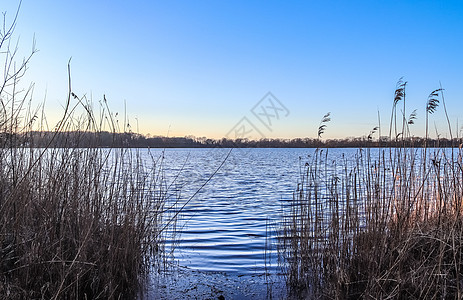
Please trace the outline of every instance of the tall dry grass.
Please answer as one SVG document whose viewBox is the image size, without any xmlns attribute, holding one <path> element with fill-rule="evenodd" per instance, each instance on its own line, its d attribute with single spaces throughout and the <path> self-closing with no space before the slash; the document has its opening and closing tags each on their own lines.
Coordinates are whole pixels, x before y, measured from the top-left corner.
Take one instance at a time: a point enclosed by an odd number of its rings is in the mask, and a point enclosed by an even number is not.
<svg viewBox="0 0 463 300">
<path fill-rule="evenodd" d="M 35 148 L 33 142 L 38 130 L 48 129 L 44 109 L 33 109 L 31 104 L 32 86 L 25 86 L 21 82 L 34 51 L 25 60 L 17 60 L 17 48 L 11 48 L 16 17 L 10 26 L 3 26 L 0 35 L 0 51 L 1 61 L 5 62 L 0 84 L 0 299 L 131 299 L 142 296 L 147 276 L 153 265 L 158 266 L 162 263 L 165 216 L 164 206 L 166 193 L 158 162 L 141 157 L 140 151 L 121 148 L 115 149 L 99 149 L 99 132 L 106 130 L 114 132 L 119 131 L 117 119 L 109 112 L 106 99 L 100 102 L 99 110 L 94 109 L 86 98 L 74 95 L 69 77 L 69 90 L 62 118 L 53 129 L 54 134 L 46 148 Z M 81 148 L 82 132 L 87 132 L 85 144 L 91 144 L 95 147 Z M 64 148 L 50 148 L 51 143 L 60 138 L 59 144 Z"/>
<path fill-rule="evenodd" d="M 306 164 L 289 214 L 285 217 L 280 240 L 280 251 L 289 289 L 295 297 L 346 299 L 461 299 L 463 286 L 462 260 L 463 240 L 463 223 L 462 212 L 463 180 L 462 149 L 425 148 L 358 149 L 354 157 L 333 160 L 327 150 L 317 149 Z M 399 140 L 407 138 L 408 126 L 412 124 L 404 116 L 402 130 L 392 138 Z M 441 90 L 431 92 L 427 108 L 427 114 L 433 113 L 437 106 L 428 111 L 430 100 L 435 104 Z M 404 100 L 405 90 L 397 90 L 394 105 Z M 391 128 L 397 128 L 395 113 L 391 119 Z M 405 84 L 401 81 L 397 89 L 405 89 Z"/>
</svg>

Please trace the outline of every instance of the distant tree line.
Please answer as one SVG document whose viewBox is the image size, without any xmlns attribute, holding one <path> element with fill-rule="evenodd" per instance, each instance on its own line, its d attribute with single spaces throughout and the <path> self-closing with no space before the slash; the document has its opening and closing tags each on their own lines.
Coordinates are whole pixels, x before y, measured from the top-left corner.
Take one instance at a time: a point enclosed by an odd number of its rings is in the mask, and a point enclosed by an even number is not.
<svg viewBox="0 0 463 300">
<path fill-rule="evenodd" d="M 102 147 L 155 148 L 211 148 L 215 147 L 230 148 L 315 148 L 319 147 L 328 148 L 367 148 L 390 147 L 429 147 L 459 147 L 463 142 L 461 138 L 451 140 L 446 138 L 432 139 L 427 139 L 420 137 L 412 137 L 401 139 L 390 139 L 386 137 L 375 139 L 364 137 L 337 139 L 297 138 L 289 139 L 275 139 L 263 138 L 258 140 L 244 139 L 213 139 L 202 137 L 198 138 L 193 136 L 179 137 L 148 136 L 135 133 L 91 132 L 72 131 L 68 132 L 38 131 L 32 131 L 25 134 L 18 134 L 0 133 L 0 140 L 1 146 L 19 146 L 64 148 L 71 147 Z"/>
</svg>

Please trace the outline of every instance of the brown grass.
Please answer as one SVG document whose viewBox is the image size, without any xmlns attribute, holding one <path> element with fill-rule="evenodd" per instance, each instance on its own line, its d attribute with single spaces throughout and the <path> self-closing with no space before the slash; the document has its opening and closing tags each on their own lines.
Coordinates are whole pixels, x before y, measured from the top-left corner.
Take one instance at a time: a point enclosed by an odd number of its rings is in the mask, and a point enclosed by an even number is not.
<svg viewBox="0 0 463 300">
<path fill-rule="evenodd" d="M 425 148 L 420 149 L 408 148 L 357 150 L 355 157 L 331 160 L 328 150 L 317 149 L 306 164 L 290 212 L 284 220 L 280 242 L 280 251 L 290 292 L 297 297 L 339 299 L 460 299 L 462 295 L 462 278 L 463 222 L 462 213 L 463 181 L 462 149 Z M 397 140 L 401 135 L 405 140 L 409 124 L 404 124 L 402 132 L 395 136 Z"/>
<path fill-rule="evenodd" d="M 132 299 L 142 295 L 148 273 L 153 265 L 158 266 L 162 262 L 164 234 L 161 230 L 163 223 L 165 195 L 162 176 L 157 173 L 159 165 L 142 157 L 138 150 L 98 148 L 99 132 L 106 130 L 118 132 L 118 122 L 108 109 L 106 99 L 100 102 L 100 111 L 96 116 L 90 102 L 72 93 L 70 77 L 69 90 L 62 118 L 53 130 L 55 134 L 46 148 L 35 148 L 32 137 L 33 131 L 48 130 L 45 114 L 39 109 L 33 109 L 30 100 L 32 86 L 24 87 L 21 82 L 31 56 L 15 65 L 17 50 L 10 48 L 16 18 L 9 28 L 6 24 L 0 33 L 0 59 L 5 63 L 0 85 L 0 299 Z M 80 148 L 81 138 L 80 132 L 91 133 L 92 139 L 91 143 L 94 147 Z M 54 139 L 61 139 L 62 148 L 49 148 Z"/>
</svg>

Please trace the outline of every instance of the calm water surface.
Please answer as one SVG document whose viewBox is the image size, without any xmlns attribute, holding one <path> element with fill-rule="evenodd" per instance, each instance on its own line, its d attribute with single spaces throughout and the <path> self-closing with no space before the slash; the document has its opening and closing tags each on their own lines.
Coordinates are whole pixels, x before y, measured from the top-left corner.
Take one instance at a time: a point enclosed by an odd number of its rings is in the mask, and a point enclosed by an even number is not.
<svg viewBox="0 0 463 300">
<path fill-rule="evenodd" d="M 203 188 L 201 187 L 219 167 L 231 149 L 213 148 L 215 149 L 182 149 L 150 150 L 154 157 L 163 157 L 162 164 L 172 202 L 178 198 L 177 208 L 183 206 L 196 192 L 200 190 L 183 208 L 177 226 L 178 240 L 173 253 L 180 266 L 184 266 L 194 270 L 218 272 L 239 275 L 261 274 L 278 271 L 275 232 L 283 214 L 290 204 L 304 168 L 304 163 L 312 161 L 316 149 L 273 148 L 269 149 L 233 149 L 221 168 Z M 387 149 L 323 149 L 319 157 L 330 165 L 336 165 L 340 176 L 346 163 L 349 170 L 354 168 L 359 157 L 370 156 L 373 161 L 377 160 L 381 150 L 387 161 L 391 151 Z M 409 154 L 420 160 L 421 150 L 410 150 Z M 429 149 L 429 158 L 438 150 Z"/>
<path fill-rule="evenodd" d="M 150 150 L 154 157 L 163 157 L 162 165 L 171 197 L 170 202 L 178 198 L 177 208 L 184 206 L 177 226 L 178 240 L 173 252 L 175 258 L 182 271 L 158 282 L 154 289 L 154 295 L 160 299 L 181 298 L 215 298 L 223 291 L 227 298 L 245 299 L 286 298 L 283 277 L 277 275 L 272 292 L 284 292 L 270 296 L 268 279 L 264 274 L 279 274 L 277 257 L 275 232 L 292 202 L 294 193 L 301 179 L 305 163 L 313 161 L 315 149 L 233 149 L 227 160 L 206 186 L 201 187 L 223 162 L 230 149 L 168 149 L 166 150 Z M 337 176 L 345 176 L 344 165 L 348 171 L 356 167 L 374 167 L 374 164 L 356 164 L 369 154 L 373 162 L 379 159 L 380 153 L 384 153 L 386 161 L 393 157 L 388 149 L 372 149 L 368 150 L 350 149 L 324 149 L 318 157 L 323 161 L 320 166 L 328 165 L 328 173 Z M 406 150 L 419 162 L 421 158 L 421 150 Z M 440 150 L 430 150 L 429 157 Z"/>
<path fill-rule="evenodd" d="M 174 251 L 175 258 L 180 265 L 196 270 L 218 272 L 241 275 L 258 274 L 277 271 L 277 257 L 274 232 L 281 217 L 283 208 L 290 204 L 300 176 L 300 171 L 308 156 L 314 153 L 315 149 L 234 149 L 224 164 L 211 180 L 183 209 L 177 227 L 179 238 Z M 163 152 L 159 150 L 150 150 L 155 157 L 164 157 L 163 168 L 172 197 L 170 201 L 178 197 L 177 207 L 181 207 L 207 180 L 216 170 L 224 160 L 230 149 L 168 149 Z M 344 153 L 351 155 L 357 150 L 351 149 L 329 149 L 330 159 L 340 159 Z M 271 244 L 270 251 L 265 251 L 267 242 Z"/>
</svg>

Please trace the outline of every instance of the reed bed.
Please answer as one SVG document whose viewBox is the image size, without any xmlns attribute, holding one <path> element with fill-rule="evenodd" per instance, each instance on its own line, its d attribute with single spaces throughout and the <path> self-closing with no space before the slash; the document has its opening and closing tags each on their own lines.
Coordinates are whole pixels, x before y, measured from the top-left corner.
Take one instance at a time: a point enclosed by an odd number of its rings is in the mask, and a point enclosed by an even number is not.
<svg viewBox="0 0 463 300">
<path fill-rule="evenodd" d="M 143 282 L 161 246 L 158 231 L 163 199 L 157 195 L 151 174 L 145 174 L 142 163 L 132 160 L 132 153 L 120 149 L 114 153 L 106 153 L 100 149 L 33 149 L 26 153 L 26 149 L 1 149 L 0 162 L 2 182 L 0 186 L 1 197 L 0 210 L 1 270 L 0 294 L 5 298 L 17 299 L 32 298 L 60 299 L 65 298 L 99 299 L 134 298 L 143 287 Z"/>
<path fill-rule="evenodd" d="M 401 147 L 390 149 L 358 149 L 354 157 L 332 158 L 328 150 L 318 149 L 306 161 L 292 206 L 283 223 L 280 237 L 279 252 L 290 293 L 297 298 L 366 299 L 461 299 L 463 286 L 462 260 L 463 240 L 463 222 L 462 213 L 463 181 L 462 148 L 419 148 Z M 405 124 L 402 133 L 406 132 L 409 124 Z"/>
<path fill-rule="evenodd" d="M 28 138 L 28 128 L 12 126 L 13 117 L 6 121 L 0 131 L 8 133 L 1 141 L 0 152 L 0 284 L 0 298 L 19 299 L 31 298 L 60 299 L 107 299 L 134 298 L 142 294 L 146 277 L 154 264 L 159 267 L 162 262 L 164 233 L 160 230 L 164 227 L 164 212 L 165 194 L 163 180 L 156 162 L 143 159 L 137 150 L 120 148 L 114 149 L 97 148 L 99 132 L 94 131 L 94 147 L 80 149 L 78 131 L 83 124 L 94 124 L 90 115 L 79 117 L 67 115 L 62 125 L 71 130 L 68 135 L 63 126 L 57 130 L 62 148 L 36 148 L 32 139 Z"/>
<path fill-rule="evenodd" d="M 43 108 L 34 109 L 32 103 L 32 87 L 21 83 L 30 59 L 34 53 L 19 62 L 16 58 L 18 52 L 12 40 L 16 17 L 9 27 L 5 21 L 0 33 L 0 58 L 5 63 L 0 85 L 0 299 L 132 299 L 143 296 L 148 273 L 165 263 L 164 241 L 169 224 L 175 224 L 175 220 L 166 218 L 166 187 L 162 174 L 162 161 L 141 157 L 139 150 L 122 148 L 104 149 L 98 147 L 103 131 L 118 132 L 131 131 L 125 119 L 123 128 L 119 128 L 119 123 L 114 114 L 110 113 L 106 99 L 101 100 L 97 111 L 85 96 L 80 97 L 72 92 L 69 70 L 69 90 L 61 120 L 50 130 Z M 40 134 L 46 135 L 47 144 L 36 147 L 36 141 Z M 114 141 L 119 145 L 125 141 Z"/>
</svg>

